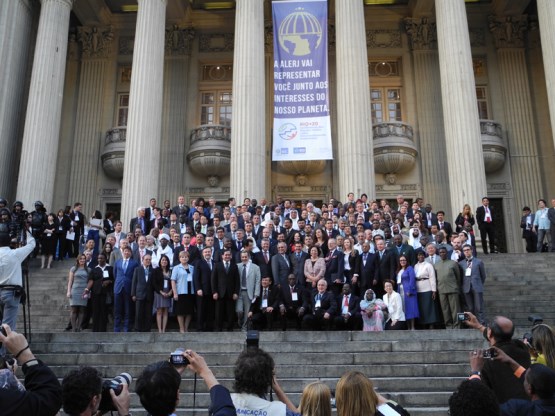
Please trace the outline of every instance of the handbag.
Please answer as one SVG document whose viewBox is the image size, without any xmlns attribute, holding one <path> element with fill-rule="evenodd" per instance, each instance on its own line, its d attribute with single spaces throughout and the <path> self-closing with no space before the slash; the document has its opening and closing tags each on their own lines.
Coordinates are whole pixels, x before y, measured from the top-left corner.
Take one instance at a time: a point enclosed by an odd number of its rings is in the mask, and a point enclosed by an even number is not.
<svg viewBox="0 0 555 416">
<path fill-rule="evenodd" d="M 107 236 L 105 230 L 101 228 L 99 231 L 99 237 L 102 239 L 106 239 Z"/>
</svg>

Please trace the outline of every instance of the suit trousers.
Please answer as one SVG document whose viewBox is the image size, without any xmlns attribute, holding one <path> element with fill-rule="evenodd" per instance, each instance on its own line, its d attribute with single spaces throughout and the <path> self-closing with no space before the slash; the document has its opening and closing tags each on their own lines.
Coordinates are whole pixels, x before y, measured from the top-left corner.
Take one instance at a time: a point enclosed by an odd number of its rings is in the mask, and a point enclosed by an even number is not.
<svg viewBox="0 0 555 416">
<path fill-rule="evenodd" d="M 446 328 L 460 328 L 460 323 L 457 318 L 457 313 L 461 312 L 461 307 L 459 297 L 459 292 L 455 293 L 440 293 L 439 296 L 440 303 Z"/>
<path fill-rule="evenodd" d="M 137 332 L 150 332 L 151 328 L 152 321 L 152 317 L 153 301 L 145 299 L 143 300 L 136 300 L 135 307 L 135 328 Z"/>
<path fill-rule="evenodd" d="M 550 228 L 550 237 L 551 239 L 550 252 L 555 252 L 555 225 L 552 224 Z"/>
<path fill-rule="evenodd" d="M 477 317 L 478 321 L 482 324 L 486 321 L 484 320 L 483 303 L 483 293 L 474 291 L 471 287 L 469 292 L 465 294 L 465 298 L 466 304 L 469 310 Z"/>
<path fill-rule="evenodd" d="M 286 331 L 287 327 L 288 319 L 295 320 L 297 329 L 301 329 L 302 320 L 304 315 L 299 316 L 298 309 L 300 308 L 288 307 L 290 308 L 286 308 L 284 313 L 282 315 L 280 311 L 282 327 L 282 331 Z"/>
<path fill-rule="evenodd" d="M 92 317 L 93 325 L 92 332 L 106 332 L 107 328 L 108 314 L 108 306 L 110 306 L 106 304 L 106 294 L 96 294 L 98 295 L 93 295 L 91 299 L 92 303 Z"/>
<path fill-rule="evenodd" d="M 211 294 L 203 294 L 203 296 L 196 296 L 197 314 L 197 330 L 202 331 L 209 331 L 213 330 L 213 324 L 215 313 L 215 303 L 213 299 Z"/>
<path fill-rule="evenodd" d="M 123 290 L 121 292 L 114 295 L 114 332 L 130 332 L 133 328 L 129 325 L 134 322 L 135 309 L 130 294 Z"/>
<path fill-rule="evenodd" d="M 247 329 L 247 323 L 248 313 L 250 309 L 252 303 L 248 296 L 248 292 L 246 289 L 242 289 L 237 300 L 235 307 L 238 317 L 242 321 L 238 322 L 242 329 Z"/>
<path fill-rule="evenodd" d="M 489 240 L 489 248 L 491 252 L 495 252 L 495 245 L 494 226 L 490 223 L 485 223 L 479 228 L 482 245 L 483 253 L 488 254 L 487 240 Z"/>
<path fill-rule="evenodd" d="M 216 302 L 216 330 L 221 331 L 225 328 L 223 327 L 224 321 L 224 315 L 226 318 L 225 320 L 227 324 L 226 326 L 228 330 L 232 330 L 235 319 L 234 318 L 235 311 L 234 308 L 234 301 L 231 296 L 227 296 L 223 298 L 219 298 Z"/>
<path fill-rule="evenodd" d="M 303 317 L 303 329 L 322 330 L 320 329 L 328 330 L 331 328 L 331 324 L 334 318 L 331 315 L 328 320 L 324 318 L 325 311 L 320 309 L 316 310 L 314 314 L 308 314 Z"/>
</svg>

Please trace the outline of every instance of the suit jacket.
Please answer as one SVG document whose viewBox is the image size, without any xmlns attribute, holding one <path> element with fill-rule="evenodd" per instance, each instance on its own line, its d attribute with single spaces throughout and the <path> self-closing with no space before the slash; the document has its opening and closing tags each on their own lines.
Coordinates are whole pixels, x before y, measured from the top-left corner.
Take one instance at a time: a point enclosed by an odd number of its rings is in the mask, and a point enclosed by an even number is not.
<svg viewBox="0 0 555 416">
<path fill-rule="evenodd" d="M 287 278 L 291 271 L 291 263 L 287 257 L 287 254 L 284 255 L 287 260 L 287 262 L 282 255 L 278 254 L 272 257 L 271 262 L 272 273 L 275 285 L 287 285 Z"/>
<path fill-rule="evenodd" d="M 273 278 L 271 262 L 271 258 L 272 258 L 271 252 L 269 252 L 269 259 L 267 264 L 266 262 L 262 251 L 259 252 L 254 254 L 253 259 L 253 263 L 254 263 L 259 266 L 261 274 L 261 277 L 266 277 L 268 276 Z"/>
<path fill-rule="evenodd" d="M 344 255 L 336 249 L 334 251 L 329 253 L 325 260 L 326 262 L 326 271 L 324 275 L 325 278 L 328 283 L 328 287 L 337 279 L 344 280 Z"/>
<path fill-rule="evenodd" d="M 141 264 L 141 260 L 139 247 L 137 247 L 133 250 L 132 254 L 132 258 L 138 263 Z M 145 255 L 149 253 L 152 257 L 152 251 L 148 249 L 145 248 Z M 171 262 L 171 259 L 170 260 Z"/>
<path fill-rule="evenodd" d="M 360 315 L 360 299 L 356 296 L 351 293 L 349 298 L 348 307 L 348 311 L 351 316 L 355 316 Z M 336 316 L 343 316 L 343 309 L 344 295 L 340 293 L 336 298 L 337 307 Z"/>
<path fill-rule="evenodd" d="M 459 262 L 459 264 L 462 269 L 463 283 L 462 285 L 463 293 L 469 293 L 472 288 L 476 292 L 483 293 L 483 285 L 486 279 L 485 267 L 483 262 L 479 258 L 473 257 L 471 264 L 471 275 L 467 276 L 468 261 L 465 259 Z"/>
<path fill-rule="evenodd" d="M 129 295 L 131 292 L 132 286 L 132 282 L 135 268 L 136 268 L 140 265 L 131 258 L 128 261 L 128 265 L 125 271 L 123 269 L 123 257 L 115 262 L 114 270 L 115 282 L 114 289 L 114 293 L 117 294 L 121 293 L 125 291 Z"/>
<path fill-rule="evenodd" d="M 396 251 L 397 259 L 402 255 L 406 257 L 410 265 L 413 267 L 417 260 L 414 248 L 411 245 L 404 243 L 399 247 L 393 244 L 392 250 Z"/>
<path fill-rule="evenodd" d="M 448 294 L 451 293 L 459 293 L 461 284 L 461 276 L 460 267 L 458 263 L 452 260 L 446 259 L 448 260 L 441 260 L 434 265 L 434 268 L 436 272 L 437 284 L 438 292 Z"/>
<path fill-rule="evenodd" d="M 484 224 L 488 224 L 485 221 L 485 210 L 483 205 L 480 205 L 476 210 L 476 220 L 479 228 L 482 228 Z M 494 211 L 491 206 L 488 206 L 490 213 L 492 219 L 490 225 L 493 225 L 495 216 Z"/>
<path fill-rule="evenodd" d="M 106 265 L 105 269 L 108 273 L 108 277 L 104 278 L 102 269 L 98 267 L 93 268 L 91 273 L 89 276 L 89 280 L 93 280 L 93 285 L 90 293 L 94 296 L 95 295 L 106 294 L 113 291 L 114 275 L 114 270 L 112 266 Z M 106 281 L 111 283 L 105 287 L 102 284 Z"/>
<path fill-rule="evenodd" d="M 431 228 L 431 225 L 437 224 L 438 224 L 437 217 L 437 215 L 436 214 L 432 212 L 431 215 L 431 224 L 429 227 L 428 224 L 428 215 L 425 211 L 423 214 L 422 222 L 423 222 L 425 227 L 429 229 L 430 228 Z"/>
<path fill-rule="evenodd" d="M 247 268 L 246 279 L 246 284 L 247 292 L 248 296 L 251 301 L 256 297 L 260 297 L 260 280 L 261 282 L 260 268 L 255 264 L 251 262 L 249 267 Z M 239 273 L 240 279 L 242 279 L 242 275 L 245 264 L 241 263 L 237 265 Z M 242 280 L 241 282 L 241 290 L 242 288 Z"/>
<path fill-rule="evenodd" d="M 154 292 L 159 292 L 163 290 L 164 288 L 164 275 L 161 268 L 159 267 L 154 269 L 153 270 L 151 277 L 149 277 L 149 280 L 152 280 L 152 284 Z M 171 273 L 170 271 L 169 276 L 167 283 L 167 288 L 171 290 Z M 195 266 L 195 270 L 196 272 L 196 268 Z"/>
<path fill-rule="evenodd" d="M 213 292 L 212 291 L 211 278 L 212 270 L 214 267 L 214 262 L 210 259 L 210 264 L 203 259 L 199 259 L 195 265 L 193 277 L 194 282 L 194 286 L 198 292 L 198 290 L 202 290 L 204 296 L 212 296 Z"/>
<path fill-rule="evenodd" d="M 320 303 L 320 308 L 319 308 L 333 316 L 336 312 L 337 308 L 337 303 L 334 295 L 330 292 L 325 292 L 322 296 Z M 313 290 L 310 296 L 310 305 L 312 313 L 316 312 L 316 300 L 318 293 L 317 289 L 313 289 Z"/>
<path fill-rule="evenodd" d="M 211 279 L 211 286 L 214 293 L 218 293 L 219 298 L 230 298 L 235 294 L 239 295 L 240 289 L 240 277 L 237 265 L 232 262 L 230 264 L 228 272 L 226 272 L 224 262 L 220 262 L 216 263 L 212 270 Z"/>
<path fill-rule="evenodd" d="M 179 222 L 174 223 L 176 224 L 171 225 L 170 223 L 166 223 L 163 229 L 163 232 L 169 235 L 170 235 L 170 229 L 174 229 L 177 233 L 181 235 L 181 228 Z"/>
<path fill-rule="evenodd" d="M 291 288 L 288 284 L 281 287 L 281 299 L 280 308 L 282 305 L 287 309 L 291 309 L 295 310 L 300 307 L 302 307 L 307 311 L 309 307 L 310 303 L 309 296 L 309 292 L 305 290 L 302 284 L 296 283 L 293 288 L 293 292 L 297 294 L 297 300 L 295 301 L 292 300 L 292 295 Z"/>
<path fill-rule="evenodd" d="M 296 253 L 292 253 L 289 255 L 290 263 L 292 267 L 292 273 L 295 274 L 297 283 L 304 284 L 305 280 L 305 276 L 304 271 L 305 262 L 310 256 L 302 250 L 298 259 Z"/>
<path fill-rule="evenodd" d="M 530 228 L 527 227 L 527 219 L 528 215 L 522 216 L 521 219 L 520 227 L 522 228 L 522 238 L 525 238 L 533 233 L 533 231 L 532 231 L 535 218 L 535 215 L 536 214 L 532 213 L 530 214 L 531 220 Z"/>
<path fill-rule="evenodd" d="M 395 281 L 396 277 L 397 262 L 397 258 L 396 254 L 393 250 L 389 249 L 390 250 L 385 250 L 385 252 L 382 259 L 380 259 L 379 253 L 376 253 L 375 259 L 376 269 L 376 273 L 375 277 L 378 281 L 378 285 L 381 287 L 383 286 L 383 282 L 387 279 L 391 279 Z"/>
<path fill-rule="evenodd" d="M 141 228 L 143 232 L 144 235 L 147 235 L 150 231 L 150 220 L 148 220 L 145 215 L 142 220 L 143 224 Z M 133 234 L 136 228 L 139 224 L 139 217 L 135 217 L 130 220 L 130 226 L 129 231 Z"/>
<path fill-rule="evenodd" d="M 143 300 L 152 301 L 154 297 L 154 292 L 153 281 L 154 275 L 152 266 L 149 266 L 148 271 L 148 282 L 146 279 L 145 267 L 141 265 L 136 267 L 134 271 L 131 292 L 131 296 L 135 296 L 139 300 Z"/>
<path fill-rule="evenodd" d="M 196 246 L 190 245 L 189 245 L 187 249 L 187 250 L 189 254 L 189 259 L 188 263 L 190 264 L 194 264 L 201 256 L 200 257 L 200 252 Z M 181 244 L 174 252 L 172 265 L 174 266 L 180 263 L 179 258 L 179 254 L 186 249 Z"/>
<path fill-rule="evenodd" d="M 70 220 L 76 234 L 84 235 L 85 216 L 80 212 L 75 211 L 71 211 L 69 215 Z M 78 218 L 76 222 L 75 218 L 76 214 Z"/>
<path fill-rule="evenodd" d="M 436 225 L 437 223 L 439 229 L 444 231 L 446 235 L 448 241 L 449 241 L 449 237 L 453 234 L 453 230 L 452 226 L 449 222 L 445 221 L 443 223 L 443 228 L 440 228 L 440 226 L 439 222 L 436 222 Z"/>
<path fill-rule="evenodd" d="M 361 287 L 365 287 L 367 288 L 371 286 L 373 281 L 376 276 L 376 265 L 377 267 L 376 259 L 377 255 L 369 252 L 368 251 L 367 256 L 366 264 L 364 264 L 363 257 L 364 253 L 360 254 L 357 259 L 357 264 L 355 268 L 355 274 L 359 275 L 358 279 Z"/>
<path fill-rule="evenodd" d="M 305 278 L 303 282 L 310 278 L 311 275 L 315 275 L 319 280 L 325 276 L 326 267 L 325 262 L 323 258 L 318 258 L 313 266 L 310 256 L 305 262 L 304 269 L 304 274 Z"/>
<path fill-rule="evenodd" d="M 281 301 L 280 296 L 280 290 L 276 287 L 269 286 L 268 291 L 267 305 L 277 311 L 279 307 Z M 260 287 L 260 296 L 256 298 L 256 299 L 251 305 L 249 312 L 252 312 L 254 314 L 262 312 L 262 308 L 263 294 L 264 289 Z"/>
<path fill-rule="evenodd" d="M 550 222 L 550 230 L 555 229 L 555 208 L 552 207 L 548 209 L 547 215 L 548 219 Z"/>
</svg>

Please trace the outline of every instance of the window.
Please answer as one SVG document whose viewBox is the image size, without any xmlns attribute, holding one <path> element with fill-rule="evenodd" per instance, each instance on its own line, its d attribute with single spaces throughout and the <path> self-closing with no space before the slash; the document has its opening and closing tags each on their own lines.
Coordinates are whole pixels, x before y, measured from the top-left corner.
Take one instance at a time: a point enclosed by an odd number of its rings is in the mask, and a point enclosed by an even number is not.
<svg viewBox="0 0 555 416">
<path fill-rule="evenodd" d="M 117 117 L 117 127 L 127 126 L 128 115 L 129 99 L 129 93 L 122 93 L 118 94 Z"/>
<path fill-rule="evenodd" d="M 373 124 L 385 122 L 389 122 L 402 121 L 401 102 L 401 88 L 394 88 L 384 87 L 382 88 L 371 88 L 371 104 L 372 122 Z"/>
<path fill-rule="evenodd" d="M 487 96 L 487 87 L 483 86 L 477 86 L 476 89 L 477 105 L 478 107 L 479 119 L 485 119 L 485 120 L 489 119 L 488 103 Z"/>
<path fill-rule="evenodd" d="M 200 119 L 201 125 L 214 124 L 222 125 L 227 127 L 231 127 L 232 105 L 232 95 L 231 91 L 209 91 L 201 92 L 201 114 Z"/>
</svg>

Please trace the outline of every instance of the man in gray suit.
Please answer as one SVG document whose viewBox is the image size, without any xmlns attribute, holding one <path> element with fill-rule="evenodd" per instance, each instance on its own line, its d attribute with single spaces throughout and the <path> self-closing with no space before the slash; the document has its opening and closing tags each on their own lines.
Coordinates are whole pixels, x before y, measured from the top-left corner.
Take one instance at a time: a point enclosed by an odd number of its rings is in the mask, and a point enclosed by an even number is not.
<svg viewBox="0 0 555 416">
<path fill-rule="evenodd" d="M 238 323 L 242 330 L 247 330 L 247 316 L 253 301 L 260 296 L 260 285 L 261 281 L 260 268 L 251 261 L 248 251 L 242 251 L 240 255 L 241 262 L 238 267 L 240 278 L 240 293 L 236 303 L 236 310 L 238 317 Z"/>
<path fill-rule="evenodd" d="M 463 291 L 468 310 L 473 313 L 482 324 L 485 323 L 483 309 L 483 288 L 486 278 L 485 267 L 483 262 L 477 258 L 473 257 L 472 250 L 472 246 L 467 244 L 463 246 L 463 252 L 465 259 L 459 262 L 463 272 Z"/>
<path fill-rule="evenodd" d="M 271 261 L 271 265 L 272 273 L 275 285 L 284 286 L 288 284 L 288 276 L 291 270 L 291 264 L 286 252 L 287 246 L 285 242 L 280 242 L 277 246 L 278 254 L 272 257 Z"/>
<path fill-rule="evenodd" d="M 131 294 L 132 299 L 135 303 L 135 328 L 137 332 L 150 332 L 151 326 L 154 292 L 152 283 L 153 271 L 151 264 L 151 254 L 144 254 L 142 261 L 142 265 L 136 268 L 133 275 Z"/>
</svg>

